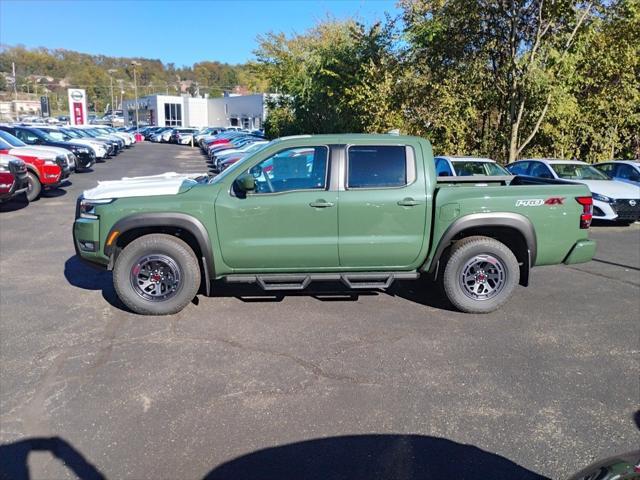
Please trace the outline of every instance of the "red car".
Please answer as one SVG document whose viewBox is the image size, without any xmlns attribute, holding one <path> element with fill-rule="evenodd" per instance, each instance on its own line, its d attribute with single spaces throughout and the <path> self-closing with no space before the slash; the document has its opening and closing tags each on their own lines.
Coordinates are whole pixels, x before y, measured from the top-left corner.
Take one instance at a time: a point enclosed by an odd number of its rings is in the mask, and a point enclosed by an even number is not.
<svg viewBox="0 0 640 480">
<path fill-rule="evenodd" d="M 24 162 L 15 156 L 0 154 L 0 202 L 6 201 L 22 193 L 27 191 L 28 187 L 27 178 L 27 168 Z"/>
<path fill-rule="evenodd" d="M 14 147 L 0 138 L 0 154 L 7 154 L 20 159 L 26 163 L 28 188 L 27 191 L 27 199 L 30 201 L 36 200 L 40 195 L 43 189 L 57 188 L 60 185 L 61 181 L 69 176 L 70 170 L 64 157 L 53 159 L 42 158 L 33 154 L 35 150 L 27 148 L 23 149 L 25 153 L 21 153 L 22 147 Z"/>
</svg>

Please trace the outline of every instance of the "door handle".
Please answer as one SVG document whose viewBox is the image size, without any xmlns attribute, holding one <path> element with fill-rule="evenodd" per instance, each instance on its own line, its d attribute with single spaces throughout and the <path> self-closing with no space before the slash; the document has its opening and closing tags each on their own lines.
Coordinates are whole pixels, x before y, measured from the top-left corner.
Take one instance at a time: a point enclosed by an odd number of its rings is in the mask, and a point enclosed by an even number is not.
<svg viewBox="0 0 640 480">
<path fill-rule="evenodd" d="M 324 201 L 326 200 L 317 200 L 308 204 L 311 205 L 309 206 L 316 208 L 324 208 L 333 207 L 335 203 Z"/>
<path fill-rule="evenodd" d="M 421 202 L 415 200 L 412 198 L 408 197 L 401 200 L 396 203 L 401 206 L 406 206 L 410 207 L 419 205 Z"/>
</svg>

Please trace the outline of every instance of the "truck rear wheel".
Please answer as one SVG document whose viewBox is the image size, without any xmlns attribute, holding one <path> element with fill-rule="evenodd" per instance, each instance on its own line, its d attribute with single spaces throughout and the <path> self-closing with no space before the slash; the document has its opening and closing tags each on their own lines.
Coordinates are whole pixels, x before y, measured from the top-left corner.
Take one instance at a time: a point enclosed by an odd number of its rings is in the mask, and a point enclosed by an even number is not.
<svg viewBox="0 0 640 480">
<path fill-rule="evenodd" d="M 201 279 L 198 261 L 192 249 L 183 241 L 175 236 L 164 234 L 149 234 L 138 238 L 127 245 L 117 258 L 113 272 L 113 279 L 116 292 L 124 304 L 136 313 L 147 315 L 165 315 L 174 314 L 184 309 L 196 295 L 200 286 Z"/>
<path fill-rule="evenodd" d="M 512 251 L 504 244 L 492 238 L 480 236 L 474 236 L 460 240 L 452 247 L 445 266 L 442 281 L 445 294 L 453 305 L 459 310 L 469 313 L 487 313 L 495 310 L 503 304 L 510 296 L 518 283 L 520 274 L 518 261 Z"/>
<path fill-rule="evenodd" d="M 29 202 L 33 201 L 39 198 L 42 190 L 42 186 L 38 176 L 34 173 L 28 170 L 27 175 L 28 190 L 27 188 L 26 196 Z"/>
</svg>

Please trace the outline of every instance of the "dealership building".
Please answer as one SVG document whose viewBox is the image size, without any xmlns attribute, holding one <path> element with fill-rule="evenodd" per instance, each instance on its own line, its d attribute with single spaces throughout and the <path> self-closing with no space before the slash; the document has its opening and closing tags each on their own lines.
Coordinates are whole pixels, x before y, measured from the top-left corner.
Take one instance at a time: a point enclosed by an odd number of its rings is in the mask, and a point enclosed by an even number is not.
<svg viewBox="0 0 640 480">
<path fill-rule="evenodd" d="M 192 97 L 187 94 L 179 96 L 159 95 L 144 96 L 138 99 L 138 116 L 140 124 L 145 125 L 194 127 L 215 126 L 225 127 L 236 126 L 248 129 L 262 129 L 266 113 L 266 99 L 269 94 L 235 95 L 229 95 L 213 98 Z M 136 100 L 126 100 L 122 102 L 125 124 L 130 125 L 136 123 Z"/>
</svg>

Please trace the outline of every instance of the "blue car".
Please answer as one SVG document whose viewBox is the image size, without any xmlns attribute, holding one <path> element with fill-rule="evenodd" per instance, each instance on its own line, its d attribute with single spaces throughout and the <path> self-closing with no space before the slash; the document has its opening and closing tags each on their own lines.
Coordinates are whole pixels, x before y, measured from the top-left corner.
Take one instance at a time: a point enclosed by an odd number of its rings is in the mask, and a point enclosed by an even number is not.
<svg viewBox="0 0 640 480">
<path fill-rule="evenodd" d="M 597 169 L 611 178 L 615 180 L 640 186 L 640 162 L 636 161 L 629 161 L 616 160 L 608 162 L 600 163 L 592 165 Z"/>
</svg>

